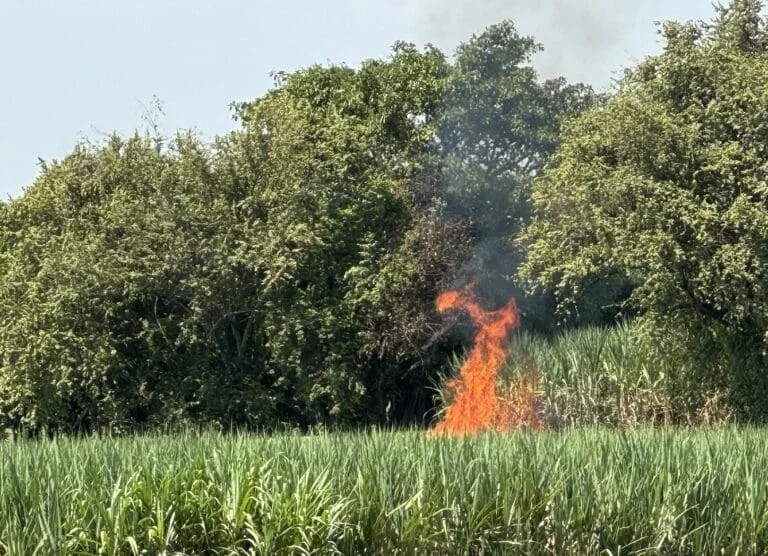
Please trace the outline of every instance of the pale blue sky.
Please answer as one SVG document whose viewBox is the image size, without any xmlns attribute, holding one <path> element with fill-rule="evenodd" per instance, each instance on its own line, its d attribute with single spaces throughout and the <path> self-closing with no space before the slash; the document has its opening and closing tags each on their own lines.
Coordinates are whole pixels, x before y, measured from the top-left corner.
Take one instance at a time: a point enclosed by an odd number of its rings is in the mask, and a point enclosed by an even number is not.
<svg viewBox="0 0 768 556">
<path fill-rule="evenodd" d="M 366 58 L 386 56 L 392 43 L 401 39 L 421 44 L 431 42 L 450 54 L 458 43 L 500 19 L 511 18 L 522 33 L 534 35 L 547 49 L 534 63 L 544 76 L 561 75 L 605 89 L 620 71 L 661 47 L 653 21 L 669 19 L 710 19 L 714 11 L 709 0 L 212 0 L 46 0 L 0 0 L 0 197 L 15 196 L 34 181 L 38 171 L 38 157 L 48 160 L 64 156 L 80 138 L 97 140 L 113 130 L 124 134 L 144 125 L 142 117 L 156 95 L 166 111 L 160 123 L 165 134 L 180 128 L 196 128 L 206 139 L 234 128 L 229 103 L 258 97 L 271 86 L 270 72 L 329 62 L 354 65 Z"/>
</svg>

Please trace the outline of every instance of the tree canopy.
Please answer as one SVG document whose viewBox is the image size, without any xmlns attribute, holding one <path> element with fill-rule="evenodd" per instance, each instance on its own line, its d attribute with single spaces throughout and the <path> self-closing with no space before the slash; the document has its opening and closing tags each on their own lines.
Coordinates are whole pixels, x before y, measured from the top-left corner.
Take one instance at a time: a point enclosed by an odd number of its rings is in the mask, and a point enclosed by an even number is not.
<svg viewBox="0 0 768 556">
<path fill-rule="evenodd" d="M 266 427 L 420 420 L 432 406 L 431 386 L 456 346 L 441 330 L 433 306 L 435 294 L 458 278 L 480 243 L 492 236 L 500 245 L 520 227 L 514 223 L 527 212 L 527 185 L 557 142 L 560 120 L 590 98 L 588 89 L 558 81 L 539 84 L 527 62 L 536 45 L 504 22 L 462 44 L 453 62 L 436 49 L 397 42 L 389 59 L 364 61 L 359 67 L 319 66 L 277 75 L 275 87 L 261 98 L 235 105 L 240 128 L 207 145 L 187 132 L 170 141 L 149 134 L 79 145 L 60 162 L 47 163 L 36 182 L 21 197 L 0 206 L 0 316 L 0 425 L 30 429 L 88 430 L 107 427 L 118 430 L 178 422 L 201 422 Z"/>
<path fill-rule="evenodd" d="M 768 201 L 766 185 L 768 130 L 765 107 L 768 100 L 768 37 L 765 20 L 759 15 L 763 4 L 755 0 L 735 0 L 727 7 L 719 6 L 714 23 L 666 23 L 662 30 L 666 44 L 662 54 L 650 57 L 629 72 L 615 95 L 605 105 L 588 111 L 568 125 L 550 170 L 532 189 L 536 218 L 522 239 L 531 249 L 523 273 L 529 282 L 554 289 L 562 302 L 573 301 L 592 283 L 603 283 L 612 276 L 619 276 L 636 286 L 627 303 L 665 330 L 682 325 L 691 331 L 691 350 L 720 360 L 718 374 L 729 374 L 723 354 L 749 353 L 759 359 L 768 324 L 765 271 L 768 260 Z"/>
<path fill-rule="evenodd" d="M 580 312 L 583 324 L 585 308 L 615 304 L 625 315 L 639 315 L 657 349 L 685 353 L 682 380 L 726 391 L 748 417 L 768 417 L 764 346 L 768 340 L 768 187 L 768 31 L 758 0 L 734 0 L 709 23 L 665 23 L 665 50 L 633 67 L 610 95 L 597 95 L 586 85 L 539 79 L 529 62 L 540 46 L 505 20 L 462 43 L 450 59 L 435 48 L 396 43 L 389 58 L 365 61 L 356 67 L 319 65 L 276 75 L 274 87 L 261 97 L 234 105 L 238 128 L 208 143 L 185 131 L 171 140 L 145 133 L 77 145 L 63 160 L 45 163 L 37 180 L 18 198 L 0 204 L 0 426 L 28 430 L 127 430 L 182 422 L 270 428 L 418 421 L 429 418 L 435 400 L 431 389 L 467 339 L 443 326 L 432 305 L 439 291 L 476 280 L 482 304 L 493 309 L 515 295 L 529 331 L 552 330 L 554 306 Z"/>
</svg>

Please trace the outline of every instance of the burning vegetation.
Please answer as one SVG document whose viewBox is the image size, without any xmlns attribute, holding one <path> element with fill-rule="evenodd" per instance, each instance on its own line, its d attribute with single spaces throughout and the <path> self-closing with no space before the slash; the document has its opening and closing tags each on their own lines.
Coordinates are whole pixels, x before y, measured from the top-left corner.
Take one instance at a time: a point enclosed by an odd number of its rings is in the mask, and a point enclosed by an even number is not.
<svg viewBox="0 0 768 556">
<path fill-rule="evenodd" d="M 537 372 L 532 372 L 520 377 L 517 384 L 500 391 L 497 385 L 497 373 L 508 357 L 506 341 L 510 332 L 519 326 L 519 315 L 515 299 L 510 299 L 504 307 L 494 311 L 485 311 L 475 299 L 472 284 L 462 290 L 447 291 L 440 294 L 435 303 L 440 313 L 458 310 L 467 312 L 478 330 L 473 341 L 473 347 L 461 368 L 459 376 L 450 380 L 446 385 L 446 389 L 452 399 L 443 418 L 431 431 L 436 435 L 464 435 L 487 431 L 503 432 L 518 428 L 532 428 L 539 430 L 544 426 L 538 415 L 536 394 Z"/>
</svg>

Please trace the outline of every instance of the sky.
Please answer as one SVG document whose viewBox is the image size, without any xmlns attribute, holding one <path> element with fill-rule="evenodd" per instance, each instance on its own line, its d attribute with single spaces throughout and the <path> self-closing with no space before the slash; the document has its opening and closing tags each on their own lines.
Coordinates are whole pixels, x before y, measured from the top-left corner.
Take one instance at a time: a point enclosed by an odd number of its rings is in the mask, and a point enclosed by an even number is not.
<svg viewBox="0 0 768 556">
<path fill-rule="evenodd" d="M 314 64 L 344 63 L 353 67 L 366 58 L 386 58 L 394 41 L 403 40 L 421 45 L 431 43 L 450 55 L 458 44 L 503 18 L 513 20 L 521 34 L 531 35 L 546 48 L 533 62 L 542 77 L 562 76 L 606 90 L 626 68 L 662 48 L 655 21 L 711 19 L 715 11 L 710 0 L 189 0 L 0 0 L 0 199 L 16 196 L 35 181 L 41 160 L 61 159 L 81 140 L 96 142 L 113 132 L 128 134 L 154 121 L 165 135 L 180 129 L 194 129 L 206 139 L 235 129 L 230 103 L 254 99 L 270 89 L 273 71 L 293 70 Z M 160 103 L 162 114 L 152 108 Z"/>
</svg>

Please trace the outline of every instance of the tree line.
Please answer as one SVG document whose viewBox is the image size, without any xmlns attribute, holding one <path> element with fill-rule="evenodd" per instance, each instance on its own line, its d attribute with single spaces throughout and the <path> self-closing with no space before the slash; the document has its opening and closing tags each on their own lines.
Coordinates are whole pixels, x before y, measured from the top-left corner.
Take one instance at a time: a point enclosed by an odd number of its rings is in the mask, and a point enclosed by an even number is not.
<svg viewBox="0 0 768 556">
<path fill-rule="evenodd" d="M 397 42 L 387 60 L 367 60 L 357 67 L 317 66 L 276 76 L 274 87 L 262 97 L 234 106 L 239 128 L 207 144 L 186 131 L 168 139 L 148 133 L 77 145 L 63 160 L 46 163 L 35 182 L 19 197 L 0 204 L 0 426 L 29 431 L 127 430 L 181 423 L 213 423 L 264 428 L 421 421 L 428 417 L 442 372 L 466 340 L 461 327 L 447 327 L 432 306 L 437 292 L 475 279 L 482 302 L 491 307 L 517 296 L 526 328 L 543 335 L 567 327 L 631 317 L 646 327 L 649 340 L 696 361 L 688 375 L 694 404 L 697 384 L 726 388 L 745 419 L 764 416 L 768 241 L 768 35 L 758 0 L 734 0 L 709 23 L 666 23 L 664 51 L 629 70 L 611 94 L 596 94 L 588 85 L 539 79 L 529 62 L 541 46 L 504 20 L 461 44 L 450 58 L 435 48 Z"/>
</svg>

